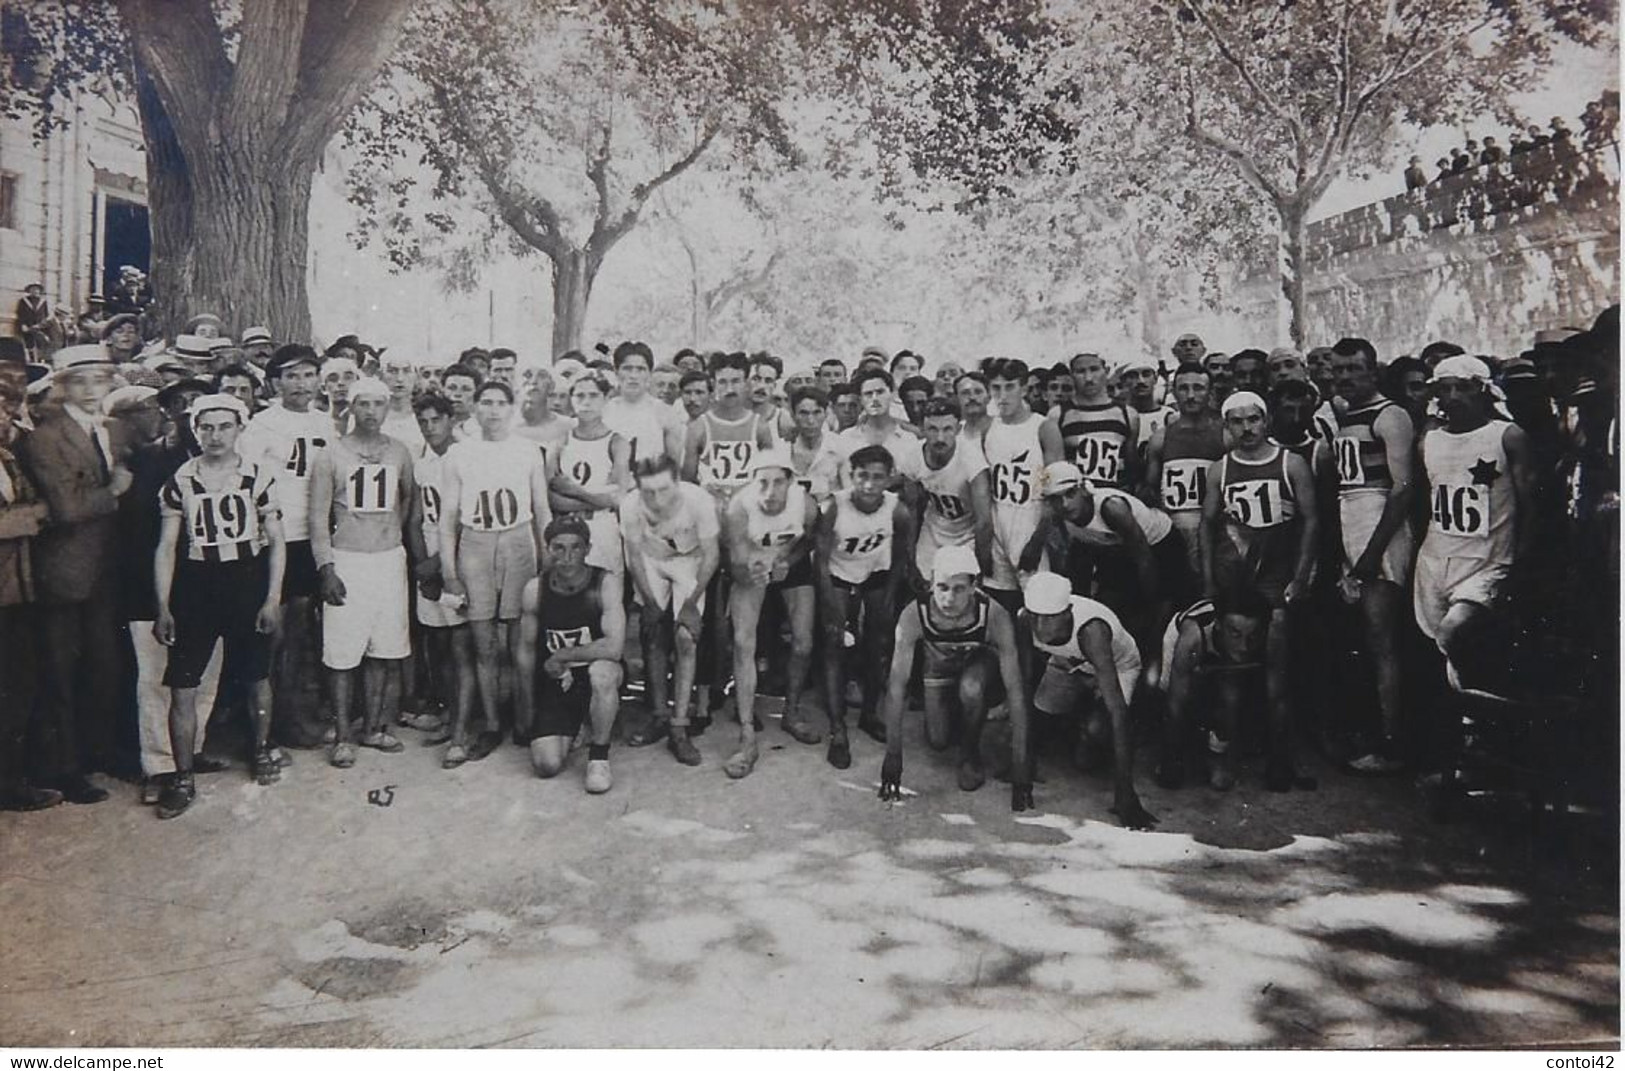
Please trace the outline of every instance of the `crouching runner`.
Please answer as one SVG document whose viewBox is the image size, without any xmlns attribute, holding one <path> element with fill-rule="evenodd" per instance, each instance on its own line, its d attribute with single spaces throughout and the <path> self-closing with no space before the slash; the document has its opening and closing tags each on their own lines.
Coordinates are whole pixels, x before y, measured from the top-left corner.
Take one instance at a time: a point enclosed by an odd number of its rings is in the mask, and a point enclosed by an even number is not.
<svg viewBox="0 0 1625 1071">
<path fill-rule="evenodd" d="M 606 793 L 612 786 L 609 753 L 610 736 L 618 712 L 625 634 L 625 615 L 620 578 L 604 569 L 585 564 L 592 547 L 589 528 L 581 514 L 559 514 L 544 531 L 546 563 L 539 576 L 526 583 L 521 598 L 520 636 L 516 654 L 516 676 L 521 709 L 532 717 L 531 762 L 539 778 L 553 778 L 567 764 L 571 743 L 585 722 L 590 722 L 585 787 L 588 793 Z M 539 645 L 545 654 L 538 661 Z"/>
<path fill-rule="evenodd" d="M 1032 807 L 1032 777 L 1027 759 L 1028 710 L 1014 626 L 1007 611 L 976 586 L 981 572 L 976 551 L 968 544 L 937 549 L 931 564 L 931 594 L 905 607 L 898 622 L 884 710 L 886 753 L 882 767 L 880 797 L 888 801 L 901 798 L 902 724 L 908 683 L 917 653 L 923 655 L 922 671 L 926 740 L 938 752 L 949 746 L 957 728 L 961 749 L 958 782 L 961 791 L 974 791 L 985 782 L 980 743 L 987 710 L 999 701 L 1001 691 L 1008 694 L 1011 731 L 1012 810 L 1021 811 Z"/>
</svg>

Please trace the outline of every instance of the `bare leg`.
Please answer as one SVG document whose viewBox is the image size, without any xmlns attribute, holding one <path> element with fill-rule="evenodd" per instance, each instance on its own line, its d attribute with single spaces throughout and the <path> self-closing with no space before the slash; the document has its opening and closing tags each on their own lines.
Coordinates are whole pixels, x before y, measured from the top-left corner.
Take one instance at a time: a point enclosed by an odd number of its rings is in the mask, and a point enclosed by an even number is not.
<svg viewBox="0 0 1625 1071">
<path fill-rule="evenodd" d="M 802 695 L 806 685 L 815 636 L 816 620 L 816 601 L 814 589 L 810 586 L 784 590 L 783 595 L 786 603 L 792 634 L 786 691 L 786 708 L 784 717 L 787 724 L 801 726 L 800 707 Z M 817 743 L 816 738 L 807 742 Z"/>
<path fill-rule="evenodd" d="M 1366 626 L 1367 649 L 1374 667 L 1383 736 L 1391 740 L 1398 738 L 1401 727 L 1400 712 L 1401 687 L 1398 642 L 1403 589 L 1383 579 L 1366 584 L 1361 604 Z"/>
<path fill-rule="evenodd" d="M 193 767 L 193 755 L 197 716 L 197 688 L 172 688 L 169 721 L 170 746 L 177 774 L 190 774 Z"/>
<path fill-rule="evenodd" d="M 690 720 L 689 713 L 697 662 L 696 639 L 684 629 L 674 628 L 674 646 L 676 653 L 674 680 L 673 712 L 671 722 L 674 730 L 681 728 L 685 733 Z"/>
<path fill-rule="evenodd" d="M 896 616 L 890 585 L 865 593 L 862 600 L 863 618 L 860 643 L 863 651 L 861 683 L 862 705 L 859 727 L 880 743 L 885 741 L 885 729 L 880 717 L 880 706 L 892 657 Z"/>
<path fill-rule="evenodd" d="M 473 640 L 475 659 L 475 676 L 477 681 L 480 705 L 484 723 L 484 731 L 495 732 L 499 727 L 499 684 L 500 668 L 499 645 L 499 623 L 493 620 L 469 622 Z"/>
<path fill-rule="evenodd" d="M 1265 781 L 1266 787 L 1272 791 L 1289 791 L 1297 780 L 1292 756 L 1293 746 L 1292 737 L 1293 725 L 1289 675 L 1289 617 L 1283 608 L 1272 612 L 1266 640 L 1266 688 L 1269 711 L 1269 750 Z"/>
<path fill-rule="evenodd" d="M 468 727 L 473 715 L 479 688 L 479 681 L 476 666 L 477 661 L 472 625 L 466 624 L 456 628 L 451 644 L 456 673 L 456 703 L 452 728 L 452 744 L 466 746 Z"/>
<path fill-rule="evenodd" d="M 355 671 L 328 668 L 327 672 L 330 696 L 333 704 L 336 733 L 335 747 L 350 743 L 350 716 L 353 700 Z"/>
<path fill-rule="evenodd" d="M 669 676 L 670 672 L 669 643 L 663 635 L 669 614 L 645 605 L 640 612 L 639 632 L 645 667 L 645 675 L 650 714 L 653 719 L 669 718 L 668 709 L 671 698 Z"/>
<path fill-rule="evenodd" d="M 981 786 L 986 779 L 981 756 L 981 742 L 988 706 L 986 697 L 989 682 L 998 671 L 988 656 L 974 657 L 967 665 L 959 681 L 957 699 L 961 714 L 961 761 L 959 773 L 959 787 L 965 791 L 973 791 Z"/>
<path fill-rule="evenodd" d="M 757 630 L 766 589 L 762 584 L 743 584 L 735 582 L 731 587 L 729 598 L 729 613 L 733 634 L 733 664 L 735 679 L 735 700 L 739 723 L 739 748 L 725 763 L 724 768 L 728 776 L 736 778 L 747 776 L 757 760 L 758 752 L 754 729 L 754 712 L 757 682 L 756 650 Z"/>
<path fill-rule="evenodd" d="M 608 747 L 620 704 L 620 689 L 623 678 L 623 668 L 620 662 L 600 661 L 589 664 L 588 675 L 592 690 L 589 712 L 589 740 L 592 745 Z"/>
</svg>

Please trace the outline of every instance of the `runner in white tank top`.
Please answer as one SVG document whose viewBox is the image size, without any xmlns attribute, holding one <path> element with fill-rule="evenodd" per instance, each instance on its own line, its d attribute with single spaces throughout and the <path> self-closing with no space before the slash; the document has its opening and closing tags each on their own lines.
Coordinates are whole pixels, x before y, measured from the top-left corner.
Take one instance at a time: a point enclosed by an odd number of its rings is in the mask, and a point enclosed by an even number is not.
<svg viewBox="0 0 1625 1071">
<path fill-rule="evenodd" d="M 979 443 L 962 435 L 963 426 L 958 404 L 946 398 L 927 401 L 922 414 L 924 435 L 920 483 L 922 492 L 920 532 L 915 551 L 916 564 L 922 577 L 929 574 L 937 549 L 953 546 L 973 547 L 985 576 L 991 565 L 992 513 L 988 466 Z"/>
<path fill-rule="evenodd" d="M 1018 559 L 1037 527 L 1044 510 L 1039 476 L 1048 464 L 1063 458 L 1064 448 L 1058 426 L 1030 410 L 1025 398 L 1028 370 L 1024 363 L 1014 359 L 990 361 L 987 369 L 990 397 L 998 416 L 989 427 L 982 443 L 989 468 L 993 515 L 992 572 L 985 587 L 1007 593 L 1018 589 Z M 1000 596 L 1010 611 L 1016 609 L 1013 595 Z M 1040 560 L 1039 569 L 1049 568 L 1046 560 Z"/>
<path fill-rule="evenodd" d="M 603 380 L 584 374 L 571 385 L 571 401 L 578 422 L 558 450 L 558 470 L 552 486 L 553 503 L 558 512 L 584 514 L 591 536 L 586 564 L 618 574 L 625 571 L 618 510 L 621 500 L 630 488 L 630 446 L 625 438 L 605 424 L 604 411 L 608 399 Z"/>
</svg>

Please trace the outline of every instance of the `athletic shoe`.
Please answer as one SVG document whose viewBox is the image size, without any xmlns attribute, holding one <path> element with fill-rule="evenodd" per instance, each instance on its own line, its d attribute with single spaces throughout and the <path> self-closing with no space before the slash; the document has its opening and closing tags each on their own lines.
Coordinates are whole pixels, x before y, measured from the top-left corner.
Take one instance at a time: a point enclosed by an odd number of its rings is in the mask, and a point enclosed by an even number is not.
<svg viewBox="0 0 1625 1071">
<path fill-rule="evenodd" d="M 961 761 L 958 771 L 958 785 L 961 790 L 967 792 L 977 791 L 985 782 L 985 774 L 980 762 L 969 760 Z"/>
<path fill-rule="evenodd" d="M 826 757 L 829 764 L 835 768 L 844 770 L 851 766 L 851 755 L 848 737 L 844 733 L 832 737 L 827 748 Z"/>
<path fill-rule="evenodd" d="M 157 817 L 165 820 L 175 818 L 187 810 L 195 798 L 196 792 L 192 774 L 177 774 L 165 788 L 157 804 Z"/>
<path fill-rule="evenodd" d="M 697 766 L 701 764 L 702 756 L 685 732 L 672 732 L 667 741 L 668 749 L 680 764 L 691 766 Z"/>
<path fill-rule="evenodd" d="M 601 794 L 609 791 L 613 784 L 613 780 L 609 761 L 605 759 L 588 760 L 585 775 L 585 790 L 590 794 Z"/>
</svg>

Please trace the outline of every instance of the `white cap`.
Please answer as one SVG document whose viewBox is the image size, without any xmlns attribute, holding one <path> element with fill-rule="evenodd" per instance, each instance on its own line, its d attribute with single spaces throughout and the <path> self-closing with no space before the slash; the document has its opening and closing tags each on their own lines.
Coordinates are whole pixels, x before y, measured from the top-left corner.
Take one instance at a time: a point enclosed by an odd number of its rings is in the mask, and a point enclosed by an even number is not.
<svg viewBox="0 0 1625 1071">
<path fill-rule="evenodd" d="M 959 575 L 980 576 L 981 569 L 973 548 L 966 545 L 951 545 L 937 549 L 931 563 L 931 577 L 933 581 Z"/>
<path fill-rule="evenodd" d="M 793 474 L 793 468 L 789 452 L 782 447 L 778 447 L 760 451 L 756 454 L 750 466 L 749 473 L 753 477 L 762 470 L 768 468 L 782 468 L 789 474 Z"/>
<path fill-rule="evenodd" d="M 1050 464 L 1043 470 L 1041 483 L 1043 496 L 1057 495 L 1082 485 L 1085 481 L 1082 472 L 1075 464 L 1065 461 L 1058 461 Z"/>
<path fill-rule="evenodd" d="M 1266 403 L 1258 394 L 1248 391 L 1238 391 L 1227 396 L 1221 407 L 1221 416 L 1226 418 L 1234 413 L 1248 409 L 1256 408 L 1260 413 L 1267 415 L 1269 411 Z"/>
<path fill-rule="evenodd" d="M 1033 615 L 1050 615 L 1062 613 L 1070 608 L 1072 596 L 1071 584 L 1066 578 L 1052 572 L 1038 572 L 1031 576 L 1023 589 L 1023 603 L 1026 610 Z"/>
<path fill-rule="evenodd" d="M 586 371 L 587 367 L 584 363 L 572 358 L 564 358 L 555 362 L 552 369 L 553 374 L 560 382 L 569 383 Z"/>
<path fill-rule="evenodd" d="M 248 407 L 240 400 L 234 396 L 225 394 L 205 394 L 194 399 L 187 411 L 188 422 L 195 427 L 196 423 L 200 416 L 209 411 L 228 410 L 236 413 L 241 423 L 246 424 L 250 417 Z"/>
<path fill-rule="evenodd" d="M 102 410 L 105 415 L 112 416 L 122 409 L 133 408 L 157 396 L 158 392 L 156 388 L 145 386 L 123 386 L 112 391 L 102 400 Z"/>
<path fill-rule="evenodd" d="M 340 357 L 327 359 L 321 366 L 321 377 L 324 382 L 333 376 L 347 371 L 359 377 L 361 371 L 354 360 Z"/>
<path fill-rule="evenodd" d="M 270 344 L 273 340 L 268 327 L 256 325 L 245 328 L 240 341 L 243 346 L 258 344 Z"/>
<path fill-rule="evenodd" d="M 197 335 L 181 334 L 175 338 L 171 351 L 173 356 L 193 360 L 208 360 L 213 358 L 214 340 Z"/>
<path fill-rule="evenodd" d="M 348 396 L 351 403 L 361 399 L 370 397 L 386 401 L 390 399 L 390 392 L 388 386 L 381 380 L 372 376 L 362 376 L 350 386 Z"/>
<path fill-rule="evenodd" d="M 1146 370 L 1157 371 L 1158 366 L 1151 358 L 1141 356 L 1128 358 L 1119 366 L 1117 374 L 1121 375 L 1133 371 Z"/>
<path fill-rule="evenodd" d="M 1490 369 L 1483 361 L 1475 357 L 1463 354 L 1445 358 L 1434 368 L 1432 376 L 1435 380 L 1446 378 L 1473 380 L 1488 383 L 1492 378 Z"/>
<path fill-rule="evenodd" d="M 86 344 L 65 347 L 56 351 L 53 357 L 53 372 L 60 375 L 67 372 L 100 365 L 110 365 L 114 363 L 105 348 L 99 344 Z"/>
<path fill-rule="evenodd" d="M 173 353 L 166 350 L 143 358 L 140 363 L 151 372 L 160 372 L 166 369 L 173 369 L 185 372 L 190 371 L 183 361 Z"/>
</svg>

